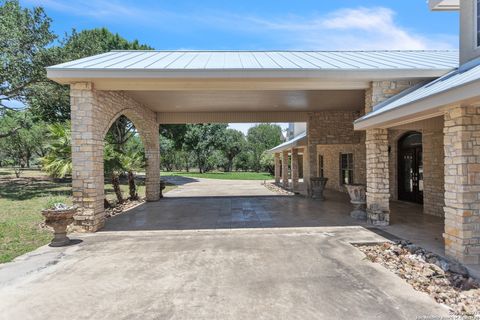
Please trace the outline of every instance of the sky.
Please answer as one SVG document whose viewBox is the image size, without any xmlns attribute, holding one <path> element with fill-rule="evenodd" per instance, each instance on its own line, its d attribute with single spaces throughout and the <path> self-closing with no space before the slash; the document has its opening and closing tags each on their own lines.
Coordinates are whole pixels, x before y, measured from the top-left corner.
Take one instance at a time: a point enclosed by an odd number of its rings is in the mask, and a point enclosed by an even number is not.
<svg viewBox="0 0 480 320">
<path fill-rule="evenodd" d="M 219 50 L 355 50 L 458 49 L 458 12 L 430 12 L 426 0 L 258 0 L 219 1 L 215 0 L 175 0 L 170 1 L 156 0 L 20 0 L 21 4 L 28 7 L 42 6 L 53 20 L 52 29 L 59 35 L 70 33 L 73 28 L 79 30 L 101 27 L 105 27 L 130 40 L 136 39 L 159 50 L 187 49 L 192 50 L 212 49 Z M 237 126 L 244 132 L 250 125 Z"/>
</svg>

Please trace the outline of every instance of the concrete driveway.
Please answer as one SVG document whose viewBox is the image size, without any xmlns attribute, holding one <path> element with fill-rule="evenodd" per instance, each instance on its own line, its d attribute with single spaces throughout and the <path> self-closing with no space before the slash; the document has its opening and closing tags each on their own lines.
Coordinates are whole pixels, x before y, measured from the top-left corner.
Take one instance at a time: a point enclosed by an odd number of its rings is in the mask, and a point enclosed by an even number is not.
<svg viewBox="0 0 480 320">
<path fill-rule="evenodd" d="M 79 244 L 63 248 L 43 247 L 10 263 L 0 266 L 0 319 L 242 319 L 414 319 L 419 316 L 444 316 L 448 314 L 446 308 L 438 304 L 425 294 L 416 291 L 404 281 L 378 264 L 371 263 L 351 243 L 379 242 L 387 239 L 354 223 L 348 216 L 349 206 L 344 198 L 338 199 L 332 194 L 327 202 L 318 202 L 298 197 L 267 196 L 189 197 L 184 192 L 183 196 L 169 197 L 155 203 L 148 203 L 108 220 L 105 230 L 94 234 L 72 235 L 77 239 L 84 240 Z"/>
<path fill-rule="evenodd" d="M 369 262 L 350 242 L 368 242 L 384 240 L 379 236 L 360 227 L 336 227 L 328 228 L 259 229 L 218 230 L 106 232 L 82 236 L 83 243 L 64 249 L 44 247 L 0 269 L 0 314 L 2 319 L 246 319 L 413 319 L 421 315 L 446 315 L 447 311 L 426 295 L 413 290 L 407 283 L 379 265 Z"/>
</svg>

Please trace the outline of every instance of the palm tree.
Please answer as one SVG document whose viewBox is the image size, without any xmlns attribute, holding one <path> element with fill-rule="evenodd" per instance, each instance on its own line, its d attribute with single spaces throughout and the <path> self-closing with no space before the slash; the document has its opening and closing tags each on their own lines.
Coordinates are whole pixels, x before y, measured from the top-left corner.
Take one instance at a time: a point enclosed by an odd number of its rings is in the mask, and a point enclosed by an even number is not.
<svg viewBox="0 0 480 320">
<path fill-rule="evenodd" d="M 71 174 L 72 170 L 71 145 L 71 137 L 70 122 L 52 124 L 48 126 L 48 137 L 50 141 L 48 151 L 46 155 L 41 160 L 43 170 L 53 177 L 62 178 Z"/>
<path fill-rule="evenodd" d="M 123 195 L 121 190 L 120 185 L 119 177 L 122 172 L 124 172 L 121 159 L 122 157 L 121 153 L 117 152 L 112 145 L 107 143 L 104 149 L 104 170 L 106 175 L 110 176 L 112 185 L 119 204 L 123 203 L 124 201 Z"/>
<path fill-rule="evenodd" d="M 129 200 L 138 200 L 138 195 L 136 186 L 135 181 L 135 177 L 134 172 L 139 170 L 145 168 L 145 163 L 146 163 L 144 154 L 140 152 L 136 152 L 135 150 L 131 149 L 127 149 L 127 151 L 123 154 L 121 158 L 122 166 L 127 172 L 128 181 L 129 185 Z"/>
</svg>

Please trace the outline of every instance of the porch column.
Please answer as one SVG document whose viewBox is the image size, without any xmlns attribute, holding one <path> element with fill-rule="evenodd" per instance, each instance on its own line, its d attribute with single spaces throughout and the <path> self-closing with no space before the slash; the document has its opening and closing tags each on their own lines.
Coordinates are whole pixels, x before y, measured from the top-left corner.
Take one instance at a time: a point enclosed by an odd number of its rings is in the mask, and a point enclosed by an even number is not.
<svg viewBox="0 0 480 320">
<path fill-rule="evenodd" d="M 369 222 L 375 225 L 389 225 L 389 200 L 390 196 L 389 189 L 389 172 L 388 149 L 388 133 L 386 129 L 372 129 L 366 131 L 366 172 L 367 188 L 366 192 L 367 198 L 367 218 Z"/>
<path fill-rule="evenodd" d="M 463 106 L 461 107 L 453 107 L 447 110 L 445 116 L 444 134 L 445 168 L 445 230 L 444 237 L 446 254 L 466 264 L 480 264 L 480 138 L 480 107 Z"/>
<path fill-rule="evenodd" d="M 146 178 L 145 182 L 146 190 L 146 201 L 156 201 L 160 199 L 160 156 L 159 133 L 159 127 L 157 124 L 153 124 L 150 129 L 151 138 L 149 139 L 149 143 L 145 146 L 146 166 Z"/>
<path fill-rule="evenodd" d="M 291 152 L 291 169 L 292 189 L 293 191 L 297 191 L 299 186 L 299 164 L 298 149 L 292 147 Z"/>
<path fill-rule="evenodd" d="M 274 155 L 275 163 L 275 183 L 278 184 L 280 183 L 281 169 L 280 159 L 280 155 L 279 153 L 275 153 Z"/>
<path fill-rule="evenodd" d="M 289 187 L 289 178 L 288 169 L 289 155 L 288 151 L 283 151 L 282 154 L 282 179 L 284 189 Z"/>
<path fill-rule="evenodd" d="M 73 224 L 84 231 L 93 232 L 103 227 L 104 223 L 104 200 L 103 133 L 103 127 L 100 127 L 97 117 L 97 112 L 99 105 L 96 93 L 93 88 L 91 83 L 79 83 L 71 85 L 70 91 L 71 105 L 72 165 L 72 187 L 73 201 L 79 208 Z"/>
</svg>

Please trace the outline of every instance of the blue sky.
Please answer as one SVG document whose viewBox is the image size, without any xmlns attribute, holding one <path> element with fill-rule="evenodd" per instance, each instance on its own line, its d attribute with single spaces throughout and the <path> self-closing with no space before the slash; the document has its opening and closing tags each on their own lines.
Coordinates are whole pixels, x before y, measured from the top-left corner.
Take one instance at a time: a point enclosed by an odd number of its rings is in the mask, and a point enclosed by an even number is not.
<svg viewBox="0 0 480 320">
<path fill-rule="evenodd" d="M 236 1 L 192 0 L 158 1 L 148 0 L 76 0 L 72 1 L 58 0 L 20 0 L 24 6 L 42 5 L 53 20 L 53 29 L 58 34 L 69 33 L 73 27 L 79 30 L 100 27 L 106 27 L 130 40 L 136 39 L 157 49 L 176 49 L 267 50 L 277 49 L 292 50 L 298 49 L 309 50 L 362 50 L 385 49 L 458 49 L 458 13 L 444 12 L 429 12 L 426 0 L 278 0 L 240 0 Z M 239 129 L 246 130 L 250 125 L 242 125 Z"/>
</svg>

